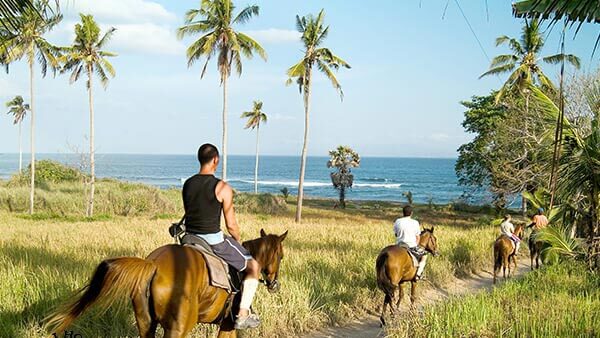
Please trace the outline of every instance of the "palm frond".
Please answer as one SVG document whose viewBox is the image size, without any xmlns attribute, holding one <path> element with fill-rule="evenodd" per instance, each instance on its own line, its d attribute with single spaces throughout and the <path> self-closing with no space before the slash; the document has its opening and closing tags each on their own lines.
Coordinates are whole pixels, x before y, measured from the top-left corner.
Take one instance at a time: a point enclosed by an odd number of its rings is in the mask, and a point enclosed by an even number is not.
<svg viewBox="0 0 600 338">
<path fill-rule="evenodd" d="M 343 100 L 344 92 L 343 94 L 342 88 L 334 73 L 326 63 L 320 60 L 317 60 L 317 64 L 318 68 L 331 82 L 333 86 L 338 92 L 340 96 L 341 100 Z"/>
<path fill-rule="evenodd" d="M 516 65 L 515 63 L 509 63 L 511 64 L 507 64 L 500 66 L 493 67 L 479 76 L 479 80 L 480 79 L 486 76 L 502 74 L 513 71 L 515 69 Z"/>
<path fill-rule="evenodd" d="M 575 258 L 583 256 L 585 252 L 581 241 L 576 238 L 571 238 L 570 231 L 567 227 L 549 226 L 538 231 L 535 235 L 534 240 L 543 242 L 547 244 L 542 250 L 542 255 L 548 259 L 546 260 L 554 261 L 562 257 L 571 258 Z"/>
<path fill-rule="evenodd" d="M 259 6 L 255 5 L 245 7 L 242 11 L 241 10 L 233 21 L 234 24 L 244 24 L 253 17 L 259 15 Z"/>
<path fill-rule="evenodd" d="M 499 55 L 493 58 L 490 65 L 490 68 L 494 68 L 500 66 L 510 64 L 515 65 L 518 60 L 518 57 L 514 55 L 510 54 L 505 54 L 503 55 Z"/>
<path fill-rule="evenodd" d="M 572 65 L 577 69 L 581 68 L 580 67 L 580 60 L 577 56 L 570 54 L 562 54 L 561 53 L 553 55 L 542 58 L 543 61 L 547 63 L 554 64 L 558 64 L 564 61 Z"/>
<path fill-rule="evenodd" d="M 267 56 L 266 52 L 260 44 L 252 38 L 244 33 L 239 32 L 236 34 L 239 42 L 242 48 L 242 51 L 246 50 L 252 56 L 252 52 L 256 52 L 263 60 L 267 61 Z"/>
</svg>

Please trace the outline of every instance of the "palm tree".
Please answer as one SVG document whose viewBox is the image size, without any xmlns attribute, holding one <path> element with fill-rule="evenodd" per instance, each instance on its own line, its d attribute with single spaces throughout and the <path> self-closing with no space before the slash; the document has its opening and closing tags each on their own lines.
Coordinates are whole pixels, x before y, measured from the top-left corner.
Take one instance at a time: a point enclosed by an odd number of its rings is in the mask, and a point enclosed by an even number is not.
<svg viewBox="0 0 600 338">
<path fill-rule="evenodd" d="M 557 64 L 563 61 L 568 62 L 577 68 L 580 68 L 580 61 L 578 57 L 574 55 L 561 53 L 541 58 L 538 55 L 541 51 L 545 43 L 540 30 L 538 19 L 534 19 L 530 21 L 525 20 L 525 24 L 522 30 L 520 40 L 506 36 L 501 36 L 496 39 L 496 46 L 507 44 L 513 54 L 505 54 L 496 56 L 492 61 L 489 70 L 481 75 L 480 78 L 491 75 L 510 73 L 508 78 L 496 95 L 496 101 L 498 102 L 503 98 L 507 91 L 515 89 L 522 93 L 527 93 L 526 100 L 529 96 L 527 88 L 528 84 L 531 83 L 541 86 L 543 89 L 553 91 L 554 87 L 551 80 L 543 73 L 539 64 L 540 60 L 546 63 Z"/>
<path fill-rule="evenodd" d="M 520 40 L 506 36 L 501 36 L 496 39 L 496 46 L 507 44 L 513 54 L 505 54 L 496 56 L 492 61 L 489 70 L 481 75 L 480 78 L 490 75 L 496 75 L 506 73 L 510 73 L 508 78 L 496 95 L 496 104 L 505 96 L 508 91 L 516 91 L 525 95 L 525 106 L 526 114 L 529 116 L 530 84 L 537 85 L 547 92 L 552 93 L 556 90 L 551 80 L 543 73 L 539 64 L 540 60 L 546 63 L 555 64 L 567 61 L 578 69 L 580 66 L 580 61 L 578 57 L 574 55 L 561 53 L 541 58 L 537 55 L 541 52 L 545 42 L 540 31 L 539 22 L 537 19 L 525 21 Z M 525 216 L 527 209 L 527 204 L 525 198 L 522 201 L 522 211 Z"/>
<path fill-rule="evenodd" d="M 561 180 L 557 180 L 556 193 L 557 200 L 561 203 L 557 207 L 565 209 L 561 213 L 566 214 L 574 211 L 577 215 L 564 223 L 576 222 L 585 224 L 589 241 L 588 256 L 590 263 L 600 265 L 600 141 L 600 117 L 596 114 L 591 122 L 589 131 L 572 124 L 563 116 L 562 128 L 565 128 L 561 134 L 564 150 L 559 161 L 558 174 Z M 561 116 L 559 107 L 539 89 L 532 87 L 532 92 L 541 109 L 551 118 Z M 592 96 L 587 99 L 595 107 L 598 103 L 598 96 Z"/>
<path fill-rule="evenodd" d="M 49 43 L 43 36 L 62 20 L 62 15 L 47 9 L 47 2 L 37 1 L 34 6 L 24 8 L 21 14 L 13 19 L 9 29 L 0 25 L 0 59 L 2 64 L 8 64 L 26 57 L 29 67 L 30 95 L 30 141 L 31 147 L 30 180 L 30 204 L 29 213 L 33 215 L 34 209 L 35 179 L 35 121 L 34 88 L 34 67 L 36 57 L 41 67 L 42 76 L 46 75 L 49 65 L 54 71 L 58 66 L 58 48 Z"/>
<path fill-rule="evenodd" d="M 22 171 L 22 136 L 21 138 L 22 130 L 22 122 L 30 108 L 29 104 L 25 103 L 23 97 L 19 95 L 14 98 L 6 103 L 7 108 L 9 108 L 8 114 L 13 116 L 15 125 L 19 124 L 18 125 L 19 129 L 19 173 L 23 172 Z"/>
<path fill-rule="evenodd" d="M 242 70 L 242 55 L 251 59 L 256 52 L 262 59 L 266 60 L 266 53 L 259 43 L 246 34 L 236 31 L 233 26 L 239 24 L 244 24 L 253 17 L 259 15 L 259 7 L 255 5 L 246 7 L 234 16 L 233 14 L 235 7 L 231 0 L 202 0 L 200 9 L 192 9 L 187 12 L 185 18 L 185 26 L 178 28 L 178 36 L 181 40 L 184 36 L 193 36 L 199 33 L 203 34 L 187 48 L 188 67 L 192 66 L 198 59 L 206 58 L 201 74 L 201 79 L 205 75 L 208 64 L 212 57 L 217 56 L 217 67 L 220 74 L 220 81 L 223 91 L 223 108 L 222 117 L 223 121 L 222 138 L 222 146 L 223 180 L 227 180 L 227 81 L 231 73 L 233 65 L 237 74 L 241 76 Z"/>
<path fill-rule="evenodd" d="M 88 15 L 80 14 L 81 22 L 75 25 L 75 39 L 73 45 L 63 49 L 65 53 L 60 60 L 65 64 L 61 72 L 71 71 L 70 83 L 77 81 L 82 73 L 87 74 L 87 80 L 86 85 L 88 93 L 90 120 L 90 192 L 86 214 L 88 217 L 93 215 L 95 184 L 94 118 L 93 99 L 93 78 L 94 72 L 97 76 L 105 89 L 109 81 L 108 76 L 115 77 L 115 70 L 107 58 L 116 56 L 117 54 L 111 52 L 103 51 L 102 49 L 112 36 L 116 28 L 111 28 L 101 37 L 100 30 L 92 15 Z"/>
<path fill-rule="evenodd" d="M 338 146 L 336 149 L 329 151 L 330 159 L 327 163 L 327 168 L 336 168 L 337 172 L 330 173 L 333 186 L 339 191 L 339 199 L 340 207 L 345 209 L 346 205 L 345 200 L 346 190 L 352 187 L 354 176 L 351 171 L 352 168 L 360 167 L 360 155 L 348 146 Z"/>
<path fill-rule="evenodd" d="M 348 63 L 333 53 L 329 48 L 321 47 L 329 32 L 329 26 L 324 27 L 324 10 L 321 10 L 317 16 L 310 15 L 302 17 L 296 16 L 296 22 L 297 30 L 302 34 L 301 39 L 305 49 L 302 59 L 297 63 L 288 69 L 287 73 L 288 77 L 286 84 L 291 84 L 295 80 L 299 87 L 300 91 L 303 95 L 305 118 L 304 139 L 301 158 L 301 163 L 296 214 L 295 218 L 296 222 L 301 222 L 301 217 L 303 197 L 303 188 L 305 172 L 309 131 L 309 119 L 312 78 L 312 71 L 315 66 L 321 72 L 330 80 L 333 86 L 338 92 L 343 100 L 343 94 L 341 86 L 331 68 L 336 70 L 342 67 L 351 68 Z"/>
<path fill-rule="evenodd" d="M 259 149 L 259 133 L 260 123 L 267 123 L 267 116 L 262 110 L 263 103 L 260 101 L 254 101 L 253 106 L 253 110 L 245 112 L 241 115 L 241 118 L 248 118 L 247 122 L 244 129 L 256 129 L 256 157 L 255 162 L 254 185 L 254 189 L 255 195 L 258 191 L 258 184 L 257 186 L 258 178 Z"/>
</svg>

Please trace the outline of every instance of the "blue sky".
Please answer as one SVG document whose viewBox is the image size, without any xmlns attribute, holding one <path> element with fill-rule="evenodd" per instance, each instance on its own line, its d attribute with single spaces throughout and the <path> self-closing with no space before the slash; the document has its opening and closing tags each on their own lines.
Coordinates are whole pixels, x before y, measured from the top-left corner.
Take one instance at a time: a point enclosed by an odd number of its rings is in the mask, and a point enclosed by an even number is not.
<svg viewBox="0 0 600 338">
<path fill-rule="evenodd" d="M 261 131 L 261 153 L 273 155 L 300 155 L 303 132 L 303 105 L 297 88 L 284 86 L 286 69 L 301 58 L 301 47 L 295 31 L 295 14 L 317 13 L 323 7 L 326 12 L 326 21 L 331 27 L 326 45 L 352 65 L 352 69 L 340 71 L 338 76 L 346 95 L 342 103 L 334 90 L 321 75 L 316 75 L 312 105 L 309 155 L 323 155 L 339 144 L 349 145 L 365 156 L 455 157 L 458 146 L 471 138 L 461 127 L 463 109 L 459 102 L 477 94 L 485 94 L 502 83 L 501 77 L 477 78 L 489 67 L 489 62 L 474 38 L 454 1 L 450 1 L 446 14 L 442 17 L 446 1 L 378 1 L 376 5 L 367 1 L 317 0 L 291 1 L 235 1 L 238 6 L 257 3 L 260 7 L 260 15 L 239 29 L 255 37 L 267 50 L 268 62 L 257 58 L 245 61 L 242 77 L 233 76 L 230 81 L 229 112 L 229 148 L 231 154 L 253 154 L 255 133 L 243 129 L 240 113 L 251 108 L 253 100 L 262 100 L 270 120 Z M 191 40 L 177 41 L 175 29 L 182 24 L 184 11 L 198 6 L 199 1 L 94 0 L 70 0 L 61 2 L 65 16 L 63 23 L 47 36 L 51 42 L 61 45 L 69 44 L 73 36 L 72 30 L 79 12 L 94 14 L 99 24 L 118 28 L 114 38 L 105 49 L 120 53 L 112 61 L 118 73 L 105 91 L 96 84 L 95 99 L 96 125 L 96 150 L 102 153 L 158 153 L 193 154 L 201 143 L 212 142 L 219 145 L 221 138 L 221 92 L 215 64 L 210 64 L 206 78 L 200 80 L 200 63 L 188 69 L 184 50 Z M 69 86 L 67 75 L 42 78 L 36 73 L 36 104 L 37 108 L 36 145 L 38 152 L 68 152 L 87 150 L 88 108 L 84 81 Z M 508 50 L 494 47 L 494 38 L 503 34 L 518 36 L 523 21 L 511 17 L 510 1 L 489 1 L 489 20 L 486 14 L 485 1 L 462 1 L 461 5 L 490 57 Z M 581 56 L 586 71 L 598 67 L 598 56 L 589 60 L 600 26 L 584 25 L 576 39 L 568 32 L 567 51 Z M 10 74 L 0 73 L 0 102 L 5 102 L 19 93 L 28 100 L 28 76 L 24 61 L 12 65 Z M 17 129 L 3 112 L 0 116 L 0 152 L 17 152 Z M 559 27 L 548 33 L 545 54 L 555 54 L 559 48 Z M 547 66 L 545 72 L 555 78 L 559 67 Z M 28 148 L 28 132 L 24 132 L 24 147 Z"/>
</svg>

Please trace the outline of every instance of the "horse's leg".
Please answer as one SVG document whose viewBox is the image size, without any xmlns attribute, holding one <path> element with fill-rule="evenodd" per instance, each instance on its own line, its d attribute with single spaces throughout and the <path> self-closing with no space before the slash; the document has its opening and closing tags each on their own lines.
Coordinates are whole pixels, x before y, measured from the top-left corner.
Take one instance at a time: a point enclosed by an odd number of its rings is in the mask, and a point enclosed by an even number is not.
<svg viewBox="0 0 600 338">
<path fill-rule="evenodd" d="M 382 308 L 382 310 L 380 318 L 381 324 L 383 327 L 385 324 L 385 320 L 384 318 L 386 309 L 388 305 L 390 299 L 388 295 L 386 294 L 385 293 L 383 305 Z"/>
<path fill-rule="evenodd" d="M 503 255 L 502 268 L 503 266 L 503 278 L 506 279 L 507 277 L 506 271 L 508 266 L 508 269 L 510 269 L 509 264 L 508 258 L 507 255 Z M 510 270 L 509 271 L 510 274 Z"/>
<path fill-rule="evenodd" d="M 237 336 L 237 331 L 235 330 L 234 323 L 231 317 L 229 316 L 223 320 L 219 328 L 219 330 L 217 338 L 236 338 Z"/>
<path fill-rule="evenodd" d="M 513 272 L 513 277 L 514 275 L 514 274 L 517 270 L 517 264 L 518 266 L 517 259 L 516 255 L 513 255 L 513 261 L 514 265 Z"/>
<path fill-rule="evenodd" d="M 404 294 L 402 286 L 402 283 L 399 283 L 398 286 L 399 293 L 398 295 L 398 299 L 396 305 L 396 309 L 399 309 L 399 307 L 403 298 Z"/>
<path fill-rule="evenodd" d="M 533 268 L 535 256 L 535 252 L 534 249 L 531 249 L 530 256 L 530 269 L 532 272 L 534 268 Z"/>
<path fill-rule="evenodd" d="M 415 309 L 416 295 L 416 290 L 417 282 L 415 281 L 411 281 L 411 293 L 410 297 L 411 303 L 411 310 L 413 310 Z"/>
<path fill-rule="evenodd" d="M 195 295 L 190 295 L 190 297 L 186 299 L 186 297 L 182 297 L 179 307 L 174 313 L 176 313 L 178 317 L 170 317 L 171 322 L 161 323 L 165 331 L 164 338 L 179 338 L 186 337 L 196 324 L 198 319 L 198 306 L 197 301 L 198 297 Z"/>
<path fill-rule="evenodd" d="M 158 322 L 152 318 L 150 311 L 149 303 L 149 299 L 148 295 L 144 292 L 136 292 L 132 300 L 137 325 L 139 332 L 141 338 L 154 338 Z"/>
</svg>

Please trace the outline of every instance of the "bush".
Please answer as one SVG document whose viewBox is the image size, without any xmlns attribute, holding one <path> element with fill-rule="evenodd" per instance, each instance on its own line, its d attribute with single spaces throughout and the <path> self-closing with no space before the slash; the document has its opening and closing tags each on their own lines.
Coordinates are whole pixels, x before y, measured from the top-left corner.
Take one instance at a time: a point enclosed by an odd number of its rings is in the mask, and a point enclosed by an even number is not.
<svg viewBox="0 0 600 338">
<path fill-rule="evenodd" d="M 56 161 L 48 160 L 41 160 L 36 162 L 35 179 L 35 184 L 41 184 L 43 188 L 44 186 L 49 183 L 77 182 L 82 180 L 85 176 L 82 172 L 72 167 L 68 166 Z M 28 166 L 26 170 L 23 173 L 15 175 L 10 179 L 9 184 L 13 186 L 21 186 L 30 184 L 31 170 L 31 166 Z"/>
<path fill-rule="evenodd" d="M 236 193 L 234 197 L 234 204 L 237 211 L 246 213 L 259 214 L 281 214 L 288 211 L 286 200 L 281 196 L 266 193 L 260 194 Z"/>
</svg>

